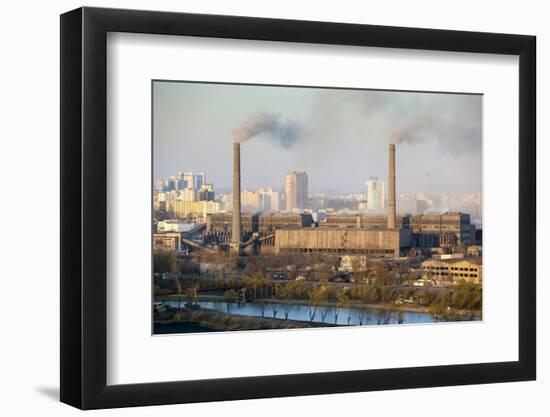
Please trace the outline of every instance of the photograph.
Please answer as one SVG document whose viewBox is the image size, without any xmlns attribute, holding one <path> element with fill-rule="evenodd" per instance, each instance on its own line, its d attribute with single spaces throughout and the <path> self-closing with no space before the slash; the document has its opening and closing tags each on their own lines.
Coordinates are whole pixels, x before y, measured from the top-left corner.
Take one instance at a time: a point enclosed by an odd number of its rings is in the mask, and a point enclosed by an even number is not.
<svg viewBox="0 0 550 417">
<path fill-rule="evenodd" d="M 248 330 L 304 329 L 349 326 L 403 325 L 482 320 L 483 281 L 482 242 L 482 94 L 243 84 L 152 80 L 152 254 L 152 334 L 170 334 Z"/>
</svg>

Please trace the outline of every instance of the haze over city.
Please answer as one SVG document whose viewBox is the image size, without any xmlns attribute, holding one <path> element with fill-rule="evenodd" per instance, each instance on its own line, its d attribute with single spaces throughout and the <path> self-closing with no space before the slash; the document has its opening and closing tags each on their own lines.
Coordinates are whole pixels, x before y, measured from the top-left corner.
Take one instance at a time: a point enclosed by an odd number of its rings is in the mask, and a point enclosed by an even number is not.
<svg viewBox="0 0 550 417">
<path fill-rule="evenodd" d="M 387 148 L 389 141 L 397 142 L 398 192 L 405 193 L 422 191 L 460 193 L 481 192 L 482 95 L 395 92 L 391 91 L 351 90 L 171 82 L 155 82 L 153 99 L 154 141 L 154 181 L 166 178 L 182 170 L 207 172 L 209 182 L 219 190 L 231 189 L 231 151 L 234 138 L 246 123 L 255 122 L 254 118 L 274 118 L 271 129 L 258 130 L 242 147 L 242 188 L 283 187 L 285 171 L 304 171 L 308 173 L 310 193 L 321 192 L 339 194 L 364 192 L 366 180 L 374 175 L 384 180 L 387 176 Z"/>
</svg>

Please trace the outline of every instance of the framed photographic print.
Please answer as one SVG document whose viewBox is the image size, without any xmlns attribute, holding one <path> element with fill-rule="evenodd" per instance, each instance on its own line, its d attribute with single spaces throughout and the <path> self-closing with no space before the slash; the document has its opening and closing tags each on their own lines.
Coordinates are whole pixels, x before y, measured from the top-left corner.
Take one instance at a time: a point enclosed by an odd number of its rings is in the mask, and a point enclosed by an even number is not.
<svg viewBox="0 0 550 417">
<path fill-rule="evenodd" d="M 531 380 L 536 376 L 535 257 L 535 37 L 527 36 L 244 17 L 92 8 L 81 8 L 61 15 L 61 401 L 85 409 Z"/>
</svg>

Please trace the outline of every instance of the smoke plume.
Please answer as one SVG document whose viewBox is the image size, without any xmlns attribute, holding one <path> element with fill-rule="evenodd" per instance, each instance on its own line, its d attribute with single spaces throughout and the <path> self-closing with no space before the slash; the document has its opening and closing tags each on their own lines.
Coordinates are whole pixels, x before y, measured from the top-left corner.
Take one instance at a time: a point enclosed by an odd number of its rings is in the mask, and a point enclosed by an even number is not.
<svg viewBox="0 0 550 417">
<path fill-rule="evenodd" d="M 416 115 L 405 123 L 397 128 L 390 134 L 389 141 L 392 144 L 410 143 L 411 144 L 420 142 L 427 140 L 432 139 L 439 129 L 438 123 L 431 117 L 427 115 Z"/>
<path fill-rule="evenodd" d="M 470 115 L 460 109 L 455 108 L 453 109 L 431 109 L 430 114 L 422 113 L 418 113 L 406 119 L 404 123 L 392 131 L 389 137 L 389 142 L 395 144 L 415 144 L 423 142 L 433 142 L 437 143 L 442 151 L 457 154 L 467 153 L 479 150 L 481 146 L 481 124 L 480 115 Z"/>
<path fill-rule="evenodd" d="M 260 135 L 284 148 L 289 148 L 295 144 L 300 139 L 301 129 L 297 122 L 293 120 L 285 118 L 277 114 L 269 113 L 258 113 L 250 118 L 246 121 L 234 131 L 234 143 L 242 143 Z"/>
</svg>

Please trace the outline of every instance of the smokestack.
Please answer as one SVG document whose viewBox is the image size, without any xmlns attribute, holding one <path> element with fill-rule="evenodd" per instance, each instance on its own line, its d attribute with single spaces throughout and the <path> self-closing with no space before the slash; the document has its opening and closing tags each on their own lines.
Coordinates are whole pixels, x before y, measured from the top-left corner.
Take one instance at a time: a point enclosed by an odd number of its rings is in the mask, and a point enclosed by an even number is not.
<svg viewBox="0 0 550 417">
<path fill-rule="evenodd" d="M 396 188 L 395 165 L 395 144 L 389 144 L 389 165 L 388 188 L 387 213 L 387 225 L 388 229 L 396 229 Z"/>
<path fill-rule="evenodd" d="M 232 205 L 232 217 L 231 240 L 230 245 L 231 251 L 239 253 L 241 238 L 241 191 L 240 168 L 240 143 L 233 143 L 233 182 Z"/>
</svg>

